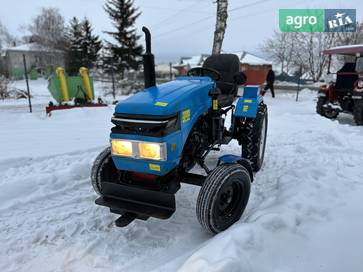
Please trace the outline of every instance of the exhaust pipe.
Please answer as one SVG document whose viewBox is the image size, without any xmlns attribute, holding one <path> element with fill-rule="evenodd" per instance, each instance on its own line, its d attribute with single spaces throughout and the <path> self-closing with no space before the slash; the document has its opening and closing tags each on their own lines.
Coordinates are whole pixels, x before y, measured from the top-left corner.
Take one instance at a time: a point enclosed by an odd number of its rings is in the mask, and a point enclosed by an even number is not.
<svg viewBox="0 0 363 272">
<path fill-rule="evenodd" d="M 149 29 L 144 26 L 142 30 L 145 34 L 146 50 L 145 54 L 143 56 L 144 78 L 145 89 L 146 88 L 152 87 L 156 85 L 155 78 L 155 65 L 154 56 L 151 52 L 151 35 Z"/>
</svg>

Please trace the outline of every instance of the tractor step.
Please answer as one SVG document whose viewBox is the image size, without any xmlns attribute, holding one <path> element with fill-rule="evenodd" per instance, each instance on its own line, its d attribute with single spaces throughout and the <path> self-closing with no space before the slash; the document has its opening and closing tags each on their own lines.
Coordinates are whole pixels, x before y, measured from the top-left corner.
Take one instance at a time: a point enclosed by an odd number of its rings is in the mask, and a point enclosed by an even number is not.
<svg viewBox="0 0 363 272">
<path fill-rule="evenodd" d="M 110 208 L 110 212 L 122 215 L 116 222 L 116 225 L 122 227 L 126 226 L 135 219 L 146 220 L 150 217 L 153 217 L 161 219 L 167 219 L 174 213 L 176 208 L 175 201 L 175 197 L 174 193 L 163 192 L 159 191 L 150 190 L 138 187 L 107 182 L 103 182 L 102 185 L 102 192 L 103 196 L 99 198 L 95 201 L 96 204 Z"/>
</svg>

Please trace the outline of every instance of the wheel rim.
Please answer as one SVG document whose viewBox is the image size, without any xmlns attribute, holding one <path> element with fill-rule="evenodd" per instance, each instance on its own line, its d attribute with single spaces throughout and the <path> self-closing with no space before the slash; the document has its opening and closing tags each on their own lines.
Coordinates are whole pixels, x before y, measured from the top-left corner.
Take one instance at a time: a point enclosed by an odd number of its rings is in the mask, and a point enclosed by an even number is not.
<svg viewBox="0 0 363 272">
<path fill-rule="evenodd" d="M 221 217 L 229 217 L 233 215 L 236 210 L 239 206 L 240 201 L 241 202 L 243 194 L 243 189 L 240 183 L 236 182 L 232 182 L 222 187 L 218 197 L 218 206 L 217 204 L 218 215 Z"/>
<path fill-rule="evenodd" d="M 266 117 L 264 117 L 261 131 L 262 134 L 261 137 L 259 149 L 259 158 L 261 159 L 263 156 L 265 144 L 266 138 Z"/>
<path fill-rule="evenodd" d="M 326 110 L 325 113 L 326 117 L 331 118 L 332 118 L 336 117 L 337 113 L 335 110 Z"/>
</svg>

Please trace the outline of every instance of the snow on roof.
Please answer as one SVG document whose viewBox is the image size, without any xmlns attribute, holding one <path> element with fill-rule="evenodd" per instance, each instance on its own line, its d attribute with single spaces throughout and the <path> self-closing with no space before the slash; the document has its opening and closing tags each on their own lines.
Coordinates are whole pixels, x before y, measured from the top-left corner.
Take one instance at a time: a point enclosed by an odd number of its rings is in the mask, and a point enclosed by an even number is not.
<svg viewBox="0 0 363 272">
<path fill-rule="evenodd" d="M 272 65 L 272 62 L 264 59 L 248 52 L 244 51 L 240 51 L 233 54 L 237 55 L 240 60 L 241 64 L 258 65 Z"/>
<path fill-rule="evenodd" d="M 170 65 L 168 64 L 159 64 L 155 66 L 155 71 L 158 73 L 170 73 Z M 172 68 L 172 73 L 177 74 L 178 72 L 178 70 L 174 68 Z"/>
<path fill-rule="evenodd" d="M 54 52 L 58 51 L 44 46 L 37 43 L 28 43 L 26 44 L 19 45 L 17 46 L 11 47 L 4 49 L 7 51 L 27 51 L 44 52 Z"/>
<path fill-rule="evenodd" d="M 353 55 L 359 53 L 363 54 L 363 44 L 357 44 L 355 45 L 350 45 L 333 47 L 328 49 L 324 51 L 324 54 L 340 54 Z"/>
<path fill-rule="evenodd" d="M 190 57 L 182 57 L 181 60 L 180 64 L 183 64 L 189 66 L 191 68 L 198 67 L 196 66 L 201 66 L 205 60 L 209 55 L 205 54 L 200 54 L 202 55 L 198 55 Z"/>
<path fill-rule="evenodd" d="M 363 44 L 354 44 L 356 45 L 352 45 L 338 46 L 330 48 L 331 49 L 343 49 L 352 48 L 363 47 Z"/>
<path fill-rule="evenodd" d="M 272 62 L 245 51 L 240 51 L 233 54 L 237 55 L 241 63 L 244 64 L 242 63 L 253 65 L 272 65 Z M 201 54 L 203 55 L 199 55 L 190 57 L 182 57 L 180 63 L 173 66 L 178 67 L 181 65 L 189 66 L 191 68 L 198 67 L 196 66 L 201 66 L 205 60 L 209 55 L 205 54 Z M 225 53 L 222 50 L 222 54 Z"/>
</svg>

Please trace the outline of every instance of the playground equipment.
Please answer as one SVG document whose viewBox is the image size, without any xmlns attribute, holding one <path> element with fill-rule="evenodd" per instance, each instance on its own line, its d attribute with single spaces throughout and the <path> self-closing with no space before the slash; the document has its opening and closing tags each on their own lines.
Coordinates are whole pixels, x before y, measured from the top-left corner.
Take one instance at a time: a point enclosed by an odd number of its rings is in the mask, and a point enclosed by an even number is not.
<svg viewBox="0 0 363 272">
<path fill-rule="evenodd" d="M 97 107 L 108 106 L 102 103 L 102 101 L 98 101 L 98 103 L 94 103 L 94 92 L 93 79 L 89 76 L 87 68 L 81 67 L 79 71 L 81 76 L 67 76 L 63 67 L 59 67 L 53 75 L 49 80 L 48 84 L 48 88 L 53 98 L 57 101 L 58 105 L 54 105 L 51 101 L 46 109 L 46 113 L 50 114 L 51 111 L 69 109 L 77 107 Z M 73 104 L 67 104 L 71 102 Z"/>
</svg>

